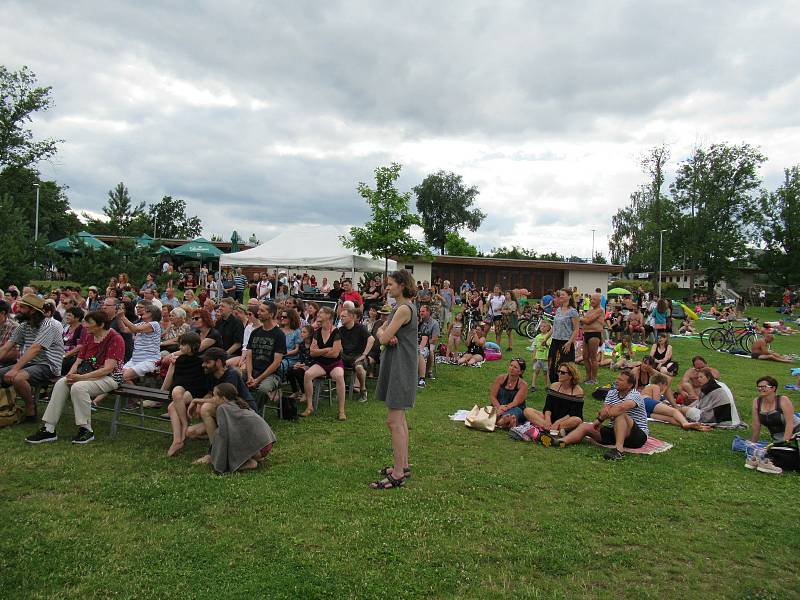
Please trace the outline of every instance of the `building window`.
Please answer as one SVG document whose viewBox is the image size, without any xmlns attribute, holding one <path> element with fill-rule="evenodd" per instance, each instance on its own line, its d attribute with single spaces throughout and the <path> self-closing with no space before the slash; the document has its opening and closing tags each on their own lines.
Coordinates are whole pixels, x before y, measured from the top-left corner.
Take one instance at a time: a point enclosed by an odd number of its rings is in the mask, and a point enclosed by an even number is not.
<svg viewBox="0 0 800 600">
<path fill-rule="evenodd" d="M 414 272 L 414 266 L 412 265 L 405 265 L 405 270 L 407 270 L 411 273 L 413 274 Z"/>
</svg>

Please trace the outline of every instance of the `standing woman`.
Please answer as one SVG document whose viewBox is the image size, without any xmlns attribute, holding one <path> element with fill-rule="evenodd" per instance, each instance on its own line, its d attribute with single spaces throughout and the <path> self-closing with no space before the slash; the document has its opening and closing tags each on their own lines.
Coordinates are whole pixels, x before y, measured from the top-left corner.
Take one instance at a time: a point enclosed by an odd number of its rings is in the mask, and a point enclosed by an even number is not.
<svg viewBox="0 0 800 600">
<path fill-rule="evenodd" d="M 601 296 L 598 292 L 590 296 L 589 301 L 589 308 L 579 320 L 583 330 L 585 348 L 584 353 L 584 360 L 586 372 L 585 384 L 596 384 L 598 375 L 598 349 L 602 342 L 602 337 L 605 319 L 605 312 L 601 305 Z"/>
<path fill-rule="evenodd" d="M 391 435 L 393 451 L 393 465 L 386 467 L 380 471 L 384 478 L 370 484 L 371 489 L 388 489 L 403 486 L 410 473 L 408 457 L 408 441 L 409 437 L 405 411 L 414 406 L 417 387 L 417 359 L 418 355 L 417 338 L 418 319 L 412 300 L 417 292 L 413 277 L 406 269 L 390 273 L 387 284 L 387 290 L 390 296 L 395 299 L 396 304 L 386 322 L 377 332 L 378 340 L 384 347 L 381 357 L 381 366 L 375 396 L 386 403 L 388 410 L 387 425 Z"/>
<path fill-rule="evenodd" d="M 654 321 L 655 336 L 659 336 L 662 332 L 667 334 L 667 322 L 669 315 L 669 306 L 664 298 L 660 298 L 657 303 L 655 308 L 652 312 L 652 316 Z"/>
<path fill-rule="evenodd" d="M 518 304 L 514 292 L 510 290 L 506 290 L 505 295 L 505 300 L 501 308 L 501 312 L 503 316 L 503 327 L 508 333 L 508 344 L 507 351 L 513 351 L 513 334 L 518 325 Z"/>
<path fill-rule="evenodd" d="M 487 321 L 491 321 L 493 324 L 498 345 L 500 345 L 503 322 L 502 308 L 507 298 L 502 294 L 500 285 L 495 285 L 492 293 L 488 298 L 488 306 Z"/>
<path fill-rule="evenodd" d="M 579 329 L 579 314 L 575 307 L 574 297 L 569 291 L 562 289 L 558 293 L 554 302 L 558 302 L 558 307 L 555 312 L 551 334 L 551 343 L 548 355 L 549 375 L 551 382 L 556 382 L 558 378 L 557 369 L 560 364 L 575 361 L 575 342 Z"/>
</svg>

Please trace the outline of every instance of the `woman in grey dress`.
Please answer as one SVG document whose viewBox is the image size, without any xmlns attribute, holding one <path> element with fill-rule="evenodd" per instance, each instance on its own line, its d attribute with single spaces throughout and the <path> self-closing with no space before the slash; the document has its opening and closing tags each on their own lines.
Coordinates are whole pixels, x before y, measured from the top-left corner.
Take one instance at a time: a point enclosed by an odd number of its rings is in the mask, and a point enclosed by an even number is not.
<svg viewBox="0 0 800 600">
<path fill-rule="evenodd" d="M 371 489 L 388 489 L 403 486 L 410 473 L 408 458 L 408 428 L 404 411 L 413 407 L 417 389 L 417 331 L 418 323 L 417 314 L 412 300 L 417 292 L 413 276 L 405 269 L 389 274 L 386 291 L 396 300 L 396 305 L 386 322 L 377 332 L 378 341 L 384 346 L 381 356 L 379 377 L 375 396 L 386 403 L 388 410 L 387 425 L 391 435 L 393 451 L 393 464 L 382 469 L 383 479 L 370 483 Z"/>
</svg>

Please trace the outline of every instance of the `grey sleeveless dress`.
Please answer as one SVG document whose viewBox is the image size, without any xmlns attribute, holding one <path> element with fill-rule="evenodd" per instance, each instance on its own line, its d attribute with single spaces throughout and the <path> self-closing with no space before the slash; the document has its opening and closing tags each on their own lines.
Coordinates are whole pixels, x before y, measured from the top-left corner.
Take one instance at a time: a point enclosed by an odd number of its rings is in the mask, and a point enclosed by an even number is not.
<svg viewBox="0 0 800 600">
<path fill-rule="evenodd" d="M 412 303 L 408 305 L 412 313 L 411 321 L 400 327 L 396 335 L 398 342 L 396 346 L 385 345 L 381 355 L 379 376 L 375 395 L 378 400 L 383 400 L 389 409 L 406 409 L 413 408 L 417 392 L 418 356 L 418 339 L 417 335 L 418 319 L 416 309 Z M 387 319 L 387 324 L 394 318 L 397 310 L 397 305 Z"/>
</svg>

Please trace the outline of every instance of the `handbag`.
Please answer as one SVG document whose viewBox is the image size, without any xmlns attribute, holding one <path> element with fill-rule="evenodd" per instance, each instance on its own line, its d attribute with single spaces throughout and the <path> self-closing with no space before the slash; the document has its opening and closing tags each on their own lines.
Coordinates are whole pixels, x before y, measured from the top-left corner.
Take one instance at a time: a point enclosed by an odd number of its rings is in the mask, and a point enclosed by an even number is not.
<svg viewBox="0 0 800 600">
<path fill-rule="evenodd" d="M 491 406 L 481 407 L 475 405 L 465 419 L 465 426 L 474 429 L 481 431 L 493 432 L 496 426 L 497 413 L 495 407 Z"/>
</svg>

